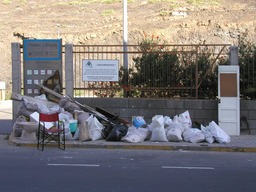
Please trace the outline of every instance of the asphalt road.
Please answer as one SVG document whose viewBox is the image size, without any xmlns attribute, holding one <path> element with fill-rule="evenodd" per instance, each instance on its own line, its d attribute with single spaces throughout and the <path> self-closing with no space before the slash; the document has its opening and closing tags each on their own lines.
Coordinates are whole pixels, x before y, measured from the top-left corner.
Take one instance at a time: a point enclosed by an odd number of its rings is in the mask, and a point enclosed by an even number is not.
<svg viewBox="0 0 256 192">
<path fill-rule="evenodd" d="M 77 191 L 90 192 L 162 192 L 162 191 L 217 192 L 227 191 L 238 192 L 244 191 L 249 192 L 255 192 L 256 182 L 256 153 L 197 152 L 175 151 L 126 150 L 94 149 L 80 149 L 74 148 L 63 151 L 55 148 L 47 148 L 43 152 L 33 148 L 29 148 L 10 146 L 6 147 L 0 147 L 0 187 L 3 192 L 31 191 L 44 192 L 59 192 L 57 191 L 66 192 Z"/>
</svg>

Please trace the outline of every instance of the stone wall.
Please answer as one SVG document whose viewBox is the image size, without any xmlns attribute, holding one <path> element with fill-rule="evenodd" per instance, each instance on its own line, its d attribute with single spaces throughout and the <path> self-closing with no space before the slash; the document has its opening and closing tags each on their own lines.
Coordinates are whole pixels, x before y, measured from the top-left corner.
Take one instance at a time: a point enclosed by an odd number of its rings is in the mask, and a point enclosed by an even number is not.
<svg viewBox="0 0 256 192">
<path fill-rule="evenodd" d="M 192 121 L 196 121 L 207 126 L 209 122 L 214 121 L 218 123 L 218 100 L 183 100 L 161 99 L 144 99 L 122 98 L 74 98 L 80 103 L 85 104 L 93 108 L 100 107 L 129 121 L 131 121 L 132 116 L 143 116 L 147 123 L 150 123 L 153 116 L 156 115 L 165 115 L 173 118 L 173 116 L 180 114 L 187 110 L 189 111 Z M 241 100 L 240 107 L 240 117 L 245 116 L 249 124 L 249 127 L 251 131 L 251 134 L 256 134 L 256 101 Z"/>
<path fill-rule="evenodd" d="M 246 117 L 247 121 L 249 125 L 249 127 L 251 134 L 256 135 L 256 101 L 245 100 L 241 100 L 240 103 L 240 117 Z"/>
<path fill-rule="evenodd" d="M 218 116 L 217 110 L 218 104 L 217 106 L 217 101 L 201 100 L 181 100 L 159 99 L 148 99 L 114 98 L 74 98 L 80 103 L 85 104 L 89 106 L 94 108 L 98 106 L 105 109 L 110 112 L 119 116 L 127 120 L 131 121 L 132 116 L 144 116 L 144 119 L 149 123 L 154 115 L 164 115 L 172 117 L 179 114 L 184 112 L 184 111 L 188 110 L 193 121 L 197 121 L 201 123 L 206 124 L 213 120 L 217 122 Z"/>
</svg>

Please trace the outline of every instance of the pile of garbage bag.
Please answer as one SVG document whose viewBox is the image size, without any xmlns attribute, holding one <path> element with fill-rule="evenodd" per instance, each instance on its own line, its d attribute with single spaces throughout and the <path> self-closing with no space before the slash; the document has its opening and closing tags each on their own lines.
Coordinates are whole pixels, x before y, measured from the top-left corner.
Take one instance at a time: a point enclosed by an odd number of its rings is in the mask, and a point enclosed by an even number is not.
<svg viewBox="0 0 256 192">
<path fill-rule="evenodd" d="M 17 119 L 13 127 L 13 134 L 16 138 L 21 136 L 21 130 L 17 122 L 22 121 L 38 121 L 38 114 L 41 113 L 49 114 L 58 112 L 60 121 L 64 123 L 65 131 L 65 140 L 78 140 L 82 142 L 104 139 L 107 141 L 117 141 L 135 143 L 146 141 L 159 142 L 179 142 L 183 141 L 193 143 L 206 142 L 210 143 L 217 142 L 222 144 L 231 142 L 228 134 L 213 121 L 212 121 L 207 125 L 201 125 L 197 122 L 197 127 L 194 127 L 188 110 L 187 110 L 180 114 L 176 115 L 172 118 L 167 116 L 159 115 L 152 117 L 151 122 L 147 123 L 142 116 L 135 116 L 133 119 L 131 124 L 125 124 L 117 121 L 116 123 L 103 121 L 93 114 L 89 112 L 81 110 L 78 106 L 63 99 L 59 100 L 59 104 L 46 105 L 39 102 L 35 102 L 24 99 L 23 100 L 18 112 L 19 117 Z M 71 129 L 71 122 L 77 122 L 76 127 Z"/>
</svg>

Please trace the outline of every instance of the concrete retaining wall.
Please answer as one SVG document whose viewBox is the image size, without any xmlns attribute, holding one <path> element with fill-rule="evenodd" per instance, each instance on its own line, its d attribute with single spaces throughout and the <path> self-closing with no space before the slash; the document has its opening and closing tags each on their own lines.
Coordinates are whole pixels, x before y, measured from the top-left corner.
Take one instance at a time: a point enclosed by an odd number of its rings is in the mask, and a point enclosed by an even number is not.
<svg viewBox="0 0 256 192">
<path fill-rule="evenodd" d="M 183 100 L 161 99 L 143 99 L 121 98 L 74 98 L 80 103 L 85 104 L 90 106 L 94 108 L 98 106 L 129 121 L 131 121 L 132 116 L 144 116 L 144 118 L 149 124 L 154 115 L 165 115 L 171 117 L 182 113 L 187 110 L 189 111 L 192 121 L 196 121 L 207 126 L 210 121 L 214 121 L 218 123 L 218 100 Z M 241 100 L 240 112 L 241 116 L 245 116 L 247 119 L 252 134 L 256 134 L 256 101 Z"/>
<path fill-rule="evenodd" d="M 130 99 L 122 98 L 75 98 L 79 102 L 88 105 L 94 108 L 98 106 L 103 108 L 127 120 L 131 121 L 132 116 L 140 115 L 145 117 L 143 118 L 148 122 L 150 122 L 153 116 L 159 114 L 168 116 L 172 117 L 179 114 L 185 112 L 183 111 L 189 110 L 189 112 L 193 121 L 198 121 L 198 122 L 206 124 L 213 120 L 217 122 L 218 116 L 217 108 L 218 106 L 217 101 L 201 100 L 180 100 L 158 99 L 134 99 L 128 98 Z"/>
<path fill-rule="evenodd" d="M 241 100 L 240 103 L 240 114 L 241 118 L 242 116 L 246 117 L 248 122 L 251 133 L 251 134 L 256 135 L 256 101 L 245 100 Z"/>
<path fill-rule="evenodd" d="M 172 118 L 174 115 L 178 115 L 188 109 L 192 119 L 192 120 L 200 123 L 206 125 L 211 121 L 218 122 L 218 105 L 217 101 L 205 100 L 182 100 L 160 99 L 143 99 L 109 98 L 74 98 L 79 102 L 90 106 L 94 108 L 98 106 L 107 110 L 112 113 L 117 115 L 129 121 L 131 121 L 132 116 L 140 115 L 144 117 L 148 124 L 150 123 L 153 116 L 159 114 L 169 116 Z M 256 101 L 241 100 L 240 105 L 240 116 L 246 117 L 249 125 L 250 130 L 252 135 L 256 135 Z M 16 110 L 20 104 L 17 100 L 12 102 L 17 104 L 13 106 Z M 13 109 L 13 118 L 16 119 L 15 113 L 18 111 Z M 248 134 L 247 130 L 244 134 Z"/>
</svg>

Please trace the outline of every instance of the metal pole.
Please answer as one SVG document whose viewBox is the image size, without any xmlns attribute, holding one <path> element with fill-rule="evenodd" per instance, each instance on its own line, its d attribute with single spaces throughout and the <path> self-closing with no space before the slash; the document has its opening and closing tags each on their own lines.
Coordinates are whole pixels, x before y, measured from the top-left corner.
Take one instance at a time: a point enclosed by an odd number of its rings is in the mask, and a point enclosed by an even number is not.
<svg viewBox="0 0 256 192">
<path fill-rule="evenodd" d="M 124 85 L 127 86 L 128 84 L 128 57 L 127 52 L 128 46 L 127 48 L 128 42 L 128 32 L 127 15 L 127 0 L 123 0 L 123 54 L 124 52 L 123 57 L 124 73 Z M 125 96 L 127 96 L 127 94 L 125 91 Z"/>
</svg>

